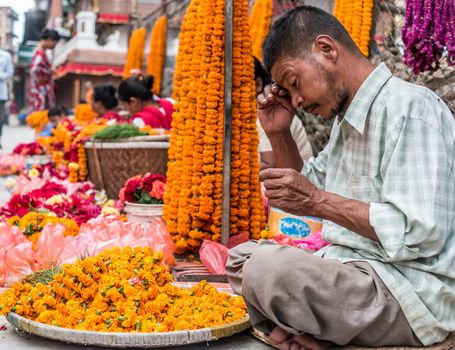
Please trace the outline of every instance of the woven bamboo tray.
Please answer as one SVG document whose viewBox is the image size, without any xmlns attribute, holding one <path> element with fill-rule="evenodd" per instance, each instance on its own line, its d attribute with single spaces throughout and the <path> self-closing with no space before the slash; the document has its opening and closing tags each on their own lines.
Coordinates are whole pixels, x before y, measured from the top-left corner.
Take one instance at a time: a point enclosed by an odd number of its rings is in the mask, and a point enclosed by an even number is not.
<svg viewBox="0 0 455 350">
<path fill-rule="evenodd" d="M 89 179 L 95 184 L 98 189 L 104 189 L 109 198 L 117 198 L 120 190 L 128 179 L 136 175 L 143 174 L 148 172 L 166 175 L 169 143 L 164 141 L 156 141 L 159 139 L 168 139 L 168 135 L 163 136 L 156 136 L 140 137 L 111 141 L 107 140 L 99 141 L 93 140 L 85 144 L 87 156 Z"/>
<path fill-rule="evenodd" d="M 33 321 L 13 313 L 9 313 L 6 318 L 13 326 L 20 330 L 35 335 L 50 339 L 68 343 L 116 348 L 142 347 L 151 348 L 159 348 L 163 347 L 185 345 L 212 341 L 233 335 L 251 327 L 248 314 L 241 320 L 220 326 L 196 330 L 155 333 L 124 333 L 83 331 L 53 326 Z"/>
</svg>

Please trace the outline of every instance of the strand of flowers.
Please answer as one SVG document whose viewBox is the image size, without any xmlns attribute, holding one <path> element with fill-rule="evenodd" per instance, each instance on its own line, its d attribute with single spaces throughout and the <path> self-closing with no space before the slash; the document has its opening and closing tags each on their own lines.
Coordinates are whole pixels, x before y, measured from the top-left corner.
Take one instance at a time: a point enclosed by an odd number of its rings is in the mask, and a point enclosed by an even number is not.
<svg viewBox="0 0 455 350">
<path fill-rule="evenodd" d="M 217 144 L 223 142 L 223 125 L 219 125 L 220 115 L 223 111 L 224 89 L 221 83 L 224 79 L 223 69 L 224 49 L 224 24 L 225 20 L 224 11 L 224 2 L 218 1 L 210 4 L 213 15 L 213 21 L 206 21 L 206 30 L 210 30 L 212 34 L 210 38 L 206 38 L 205 44 L 210 53 L 207 61 L 208 71 L 207 76 L 200 76 L 203 80 L 201 94 L 205 91 L 206 97 L 200 101 L 202 106 L 206 105 L 206 114 L 204 124 L 206 128 L 203 138 L 202 167 L 203 177 L 200 188 L 200 205 L 198 212 L 198 218 L 203 220 L 203 233 L 199 232 L 199 236 L 192 236 L 200 243 L 204 238 L 204 234 L 213 240 L 220 240 L 220 234 L 221 230 L 220 226 L 216 225 L 213 218 L 215 211 L 215 192 L 217 175 L 222 175 L 222 159 L 217 161 L 216 156 Z M 221 225 L 221 219 L 218 224 Z"/>
<path fill-rule="evenodd" d="M 405 23 L 402 32 L 403 41 L 405 45 L 404 62 L 411 67 L 415 75 L 424 71 L 433 71 L 439 68 L 440 62 L 445 50 L 447 50 L 448 58 L 448 62 L 451 66 L 455 64 L 455 43 L 454 39 L 455 23 L 455 6 L 452 0 L 408 0 L 406 4 L 406 10 Z"/>
<path fill-rule="evenodd" d="M 153 91 L 156 95 L 160 95 L 161 87 L 162 76 L 165 62 L 166 52 L 167 16 L 161 16 L 156 22 L 151 32 L 150 37 L 150 50 L 147 63 L 147 74 L 154 76 L 154 82 Z"/>
<path fill-rule="evenodd" d="M 136 69 L 142 69 L 145 43 L 146 39 L 146 28 L 140 28 L 135 30 L 134 30 L 130 38 L 126 60 L 124 70 L 123 76 L 125 79 L 131 76 L 131 70 Z"/>
<path fill-rule="evenodd" d="M 223 112 L 223 89 L 221 83 L 224 79 L 223 75 L 224 43 L 224 1 L 220 0 L 213 2 L 200 0 L 197 13 L 203 17 L 199 25 L 192 27 L 197 29 L 192 46 L 192 54 L 189 74 L 176 69 L 183 82 L 178 88 L 179 102 L 176 112 L 184 114 L 181 118 L 183 124 L 177 126 L 180 130 L 171 134 L 171 147 L 181 144 L 183 148 L 180 167 L 176 168 L 178 157 L 171 149 L 168 170 L 168 184 L 165 197 L 165 212 L 164 216 L 177 248 L 177 253 L 197 248 L 203 238 L 220 239 L 222 192 Z M 258 136 L 256 130 L 253 65 L 251 41 L 249 30 L 246 1 L 238 1 L 234 9 L 234 27 L 239 29 L 234 32 L 233 73 L 233 132 L 231 175 L 231 234 L 246 233 L 254 237 L 259 237 L 260 231 L 265 225 L 265 215 L 261 211 L 262 202 L 258 180 L 259 166 L 257 155 Z M 203 178 L 199 181 L 198 176 L 202 169 Z M 172 199 L 174 193 L 178 195 L 178 200 Z M 199 137 L 203 131 L 204 133 L 201 144 Z M 205 117 L 203 128 L 199 125 Z M 186 52 L 182 46 L 179 51 Z M 178 58 L 178 62 L 182 63 L 183 59 Z M 177 137 L 173 144 L 172 137 Z M 199 154 L 202 148 L 202 158 Z"/>
<path fill-rule="evenodd" d="M 181 190 L 178 205 L 178 230 L 179 234 L 175 239 L 181 241 L 182 245 L 186 245 L 186 249 L 193 250 L 198 247 L 199 242 L 189 236 L 192 228 L 193 208 L 192 203 L 195 196 L 195 188 L 193 188 L 193 167 L 194 155 L 193 148 L 195 144 L 195 132 L 196 122 L 195 117 L 198 112 L 199 89 L 201 85 L 201 76 L 204 74 L 203 69 L 203 46 L 204 40 L 208 37 L 207 32 L 204 32 L 204 25 L 209 17 L 213 20 L 213 13 L 210 12 L 210 1 L 202 1 L 199 8 L 200 24 L 194 38 L 194 45 L 193 54 L 190 69 L 190 76 L 196 79 L 186 78 L 183 83 L 190 85 L 187 95 L 188 99 L 188 107 L 186 111 L 187 115 L 185 120 L 186 126 L 184 136 L 182 157 L 183 161 L 182 173 L 180 177 Z"/>
<path fill-rule="evenodd" d="M 262 61 L 262 45 L 269 31 L 272 19 L 273 11 L 273 0 L 256 0 L 254 4 L 249 18 L 250 30 L 253 46 L 253 55 Z"/>
<path fill-rule="evenodd" d="M 373 0 L 335 0 L 334 15 L 343 25 L 349 33 L 356 44 L 364 55 L 368 57 L 369 51 L 369 46 L 371 35 Z"/>
<path fill-rule="evenodd" d="M 256 125 L 256 106 L 254 72 L 254 64 L 252 58 L 252 54 L 249 37 L 249 31 L 247 17 L 247 1 L 239 3 L 239 7 L 234 9 L 234 26 L 242 29 L 239 33 L 243 36 L 234 37 L 234 47 L 240 47 L 239 64 L 234 61 L 234 76 L 240 76 L 242 80 L 241 85 L 234 88 L 234 94 L 238 89 L 241 94 L 241 98 L 237 101 L 233 99 L 233 115 L 238 114 L 239 118 L 242 122 L 241 131 L 241 155 L 239 192 L 238 225 L 240 232 L 248 232 L 250 237 L 256 239 L 260 237 L 261 230 L 265 228 L 265 213 L 263 207 L 258 174 L 260 170 L 257 152 L 259 140 Z M 236 68 L 240 69 L 237 74 Z M 241 227 L 243 221 L 245 226 Z"/>
<path fill-rule="evenodd" d="M 169 153 L 169 158 L 167 175 L 168 181 L 173 186 L 167 186 L 164 199 L 165 205 L 163 212 L 163 217 L 167 223 L 167 227 L 173 239 L 177 253 L 182 253 L 188 250 L 187 238 L 190 230 L 191 214 L 186 211 L 185 202 L 191 192 L 188 181 L 191 174 L 186 173 L 186 177 L 181 178 L 183 169 L 190 172 L 188 160 L 184 159 L 184 149 L 187 156 L 192 148 L 187 148 L 189 144 L 188 138 L 191 137 L 192 130 L 191 119 L 194 115 L 194 109 L 191 105 L 192 101 L 190 87 L 197 89 L 199 78 L 196 68 L 199 63 L 200 57 L 194 57 L 200 48 L 197 44 L 201 37 L 200 29 L 204 22 L 203 4 L 207 0 L 193 0 L 190 4 L 184 19 L 179 37 L 179 50 L 174 79 L 174 97 L 177 101 L 176 107 L 173 117 Z"/>
</svg>

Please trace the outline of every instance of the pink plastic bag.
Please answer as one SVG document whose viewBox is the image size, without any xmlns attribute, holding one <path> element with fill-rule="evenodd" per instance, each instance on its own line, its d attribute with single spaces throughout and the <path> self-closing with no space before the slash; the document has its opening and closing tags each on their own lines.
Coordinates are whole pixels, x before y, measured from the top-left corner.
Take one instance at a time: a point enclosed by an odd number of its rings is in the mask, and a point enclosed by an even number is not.
<svg viewBox="0 0 455 350">
<path fill-rule="evenodd" d="M 216 274 L 225 274 L 226 271 L 225 268 L 228 256 L 228 248 L 214 241 L 204 240 L 201 246 L 199 253 L 201 261 L 207 268 L 211 273 Z"/>
<path fill-rule="evenodd" d="M 55 225 L 47 224 L 42 231 L 36 245 L 36 253 L 38 264 L 40 269 L 47 269 L 53 266 L 58 265 L 60 261 L 60 257 L 66 243 L 66 239 L 63 235 L 66 229 L 64 225 L 60 224 Z"/>
</svg>

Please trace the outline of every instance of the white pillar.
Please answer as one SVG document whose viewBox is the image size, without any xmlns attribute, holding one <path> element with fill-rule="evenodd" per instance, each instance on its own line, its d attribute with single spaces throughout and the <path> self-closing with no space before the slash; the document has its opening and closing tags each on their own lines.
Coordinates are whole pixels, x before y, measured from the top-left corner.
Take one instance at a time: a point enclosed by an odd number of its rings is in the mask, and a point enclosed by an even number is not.
<svg viewBox="0 0 455 350">
<path fill-rule="evenodd" d="M 92 38 L 96 38 L 95 29 L 96 19 L 96 15 L 94 12 L 90 11 L 80 11 L 77 15 L 76 17 L 77 21 L 77 35 L 80 37 L 89 38 L 94 39 Z"/>
</svg>

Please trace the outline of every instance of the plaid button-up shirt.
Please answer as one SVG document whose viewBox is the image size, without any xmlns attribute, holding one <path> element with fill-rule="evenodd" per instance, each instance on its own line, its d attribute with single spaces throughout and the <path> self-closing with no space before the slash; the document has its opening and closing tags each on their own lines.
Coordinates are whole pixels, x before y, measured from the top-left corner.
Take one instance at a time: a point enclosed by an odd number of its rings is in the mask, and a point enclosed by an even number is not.
<svg viewBox="0 0 455 350">
<path fill-rule="evenodd" d="M 370 263 L 400 305 L 413 330 L 425 346 L 443 340 L 449 332 L 455 330 L 455 121 L 446 105 L 432 92 L 426 88 L 405 82 L 391 75 L 385 64 L 380 64 L 361 86 L 343 118 L 335 121 L 329 143 L 319 155 L 304 163 L 303 174 L 319 187 L 327 191 L 370 204 L 369 219 L 381 243 L 377 243 L 336 224 L 328 221 L 324 221 L 323 238 L 333 244 L 317 253 L 327 258 L 336 258 L 343 262 L 354 261 L 365 261 Z"/>
</svg>

